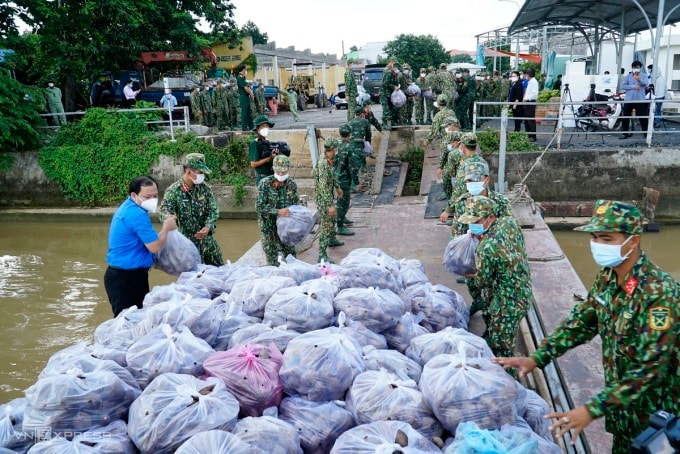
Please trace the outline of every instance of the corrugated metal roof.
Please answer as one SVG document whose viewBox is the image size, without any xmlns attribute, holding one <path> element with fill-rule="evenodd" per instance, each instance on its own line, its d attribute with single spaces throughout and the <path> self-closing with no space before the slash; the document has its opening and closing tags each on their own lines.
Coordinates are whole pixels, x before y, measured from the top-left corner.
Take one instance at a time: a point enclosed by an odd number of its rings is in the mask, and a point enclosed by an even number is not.
<svg viewBox="0 0 680 454">
<path fill-rule="evenodd" d="M 622 22 L 624 26 L 624 33 L 629 34 L 647 30 L 651 27 L 656 27 L 657 16 L 659 7 L 659 0 L 637 0 L 649 18 L 649 23 L 642 12 L 632 0 L 526 0 L 515 19 L 510 27 L 511 32 L 540 27 L 547 25 L 568 25 L 584 27 L 601 27 L 620 33 Z M 663 17 L 673 10 L 665 25 L 680 21 L 680 9 L 677 0 L 665 0 Z"/>
</svg>

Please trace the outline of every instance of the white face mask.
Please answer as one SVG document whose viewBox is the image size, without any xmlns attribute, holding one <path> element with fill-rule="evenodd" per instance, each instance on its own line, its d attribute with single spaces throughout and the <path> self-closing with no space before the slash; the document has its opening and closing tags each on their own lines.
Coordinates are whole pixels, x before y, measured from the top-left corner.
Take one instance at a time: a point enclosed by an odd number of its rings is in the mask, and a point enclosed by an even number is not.
<svg viewBox="0 0 680 454">
<path fill-rule="evenodd" d="M 269 128 L 266 127 L 259 130 L 259 134 L 263 137 L 267 137 L 269 133 Z"/>
<path fill-rule="evenodd" d="M 466 188 L 469 193 L 474 196 L 480 195 L 483 191 L 485 186 L 484 182 L 480 181 L 478 182 L 466 182 Z"/>
<path fill-rule="evenodd" d="M 591 239 L 590 243 L 591 251 L 594 261 L 599 265 L 603 267 L 615 267 L 621 264 L 631 253 L 632 249 L 622 257 L 621 252 L 622 246 L 628 242 L 632 236 L 630 236 L 621 244 L 605 244 L 597 243 Z"/>
<path fill-rule="evenodd" d="M 54 87 L 54 83 L 48 83 L 48 87 L 53 88 Z"/>
<path fill-rule="evenodd" d="M 150 213 L 155 213 L 158 203 L 158 198 L 153 198 L 142 201 L 140 205 L 144 210 Z"/>
<path fill-rule="evenodd" d="M 447 151 L 452 151 L 453 147 L 452 144 L 448 143 L 446 147 L 447 147 Z"/>
<path fill-rule="evenodd" d="M 203 184 L 205 180 L 205 174 L 197 174 L 196 177 L 196 179 L 192 179 L 192 182 L 197 185 Z"/>
<path fill-rule="evenodd" d="M 455 77 L 457 78 L 461 78 L 462 74 L 460 73 L 455 73 Z"/>
<path fill-rule="evenodd" d="M 509 79 L 513 82 L 519 81 L 518 80 L 518 78 L 516 77 L 512 77 Z"/>
<path fill-rule="evenodd" d="M 287 180 L 289 175 L 287 174 L 282 175 L 276 174 L 274 175 L 275 179 L 280 182 L 283 182 Z"/>
<path fill-rule="evenodd" d="M 640 73 L 641 69 L 640 71 L 640 68 L 634 68 L 633 71 L 633 73 Z"/>
<path fill-rule="evenodd" d="M 420 77 L 425 77 L 426 75 L 426 73 L 420 73 Z"/>
</svg>

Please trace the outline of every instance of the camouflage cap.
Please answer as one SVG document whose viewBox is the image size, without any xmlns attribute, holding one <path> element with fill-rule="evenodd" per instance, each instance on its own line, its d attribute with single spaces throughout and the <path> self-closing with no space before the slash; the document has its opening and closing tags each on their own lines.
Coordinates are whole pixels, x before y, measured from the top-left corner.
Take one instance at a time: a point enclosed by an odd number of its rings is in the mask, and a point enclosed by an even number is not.
<svg viewBox="0 0 680 454">
<path fill-rule="evenodd" d="M 282 155 L 277 155 L 274 159 L 272 165 L 274 171 L 283 172 L 288 171 L 290 167 L 290 160 L 288 156 Z"/>
<path fill-rule="evenodd" d="M 449 143 L 454 142 L 452 141 L 460 142 L 461 137 L 463 133 L 460 131 L 455 130 L 457 131 L 447 131 L 446 134 L 446 142 Z"/>
<path fill-rule="evenodd" d="M 632 234 L 641 234 L 643 231 L 642 215 L 637 207 L 631 204 L 619 201 L 605 200 L 600 199 L 594 204 L 594 213 L 589 224 L 575 228 L 574 230 L 593 233 L 594 232 L 618 232 Z"/>
<path fill-rule="evenodd" d="M 495 213 L 496 207 L 496 202 L 487 197 L 481 196 L 470 197 L 467 201 L 464 214 L 460 216 L 459 221 L 464 224 L 470 224 L 474 223 L 480 219 Z"/>
<path fill-rule="evenodd" d="M 354 111 L 355 115 L 360 115 L 365 113 L 364 107 L 362 106 L 358 107 L 356 107 Z"/>
<path fill-rule="evenodd" d="M 408 63 L 404 63 L 403 65 L 403 69 L 411 69 L 409 64 Z"/>
<path fill-rule="evenodd" d="M 422 73 L 426 73 L 427 71 L 427 69 L 423 67 L 421 68 L 420 68 L 419 72 Z"/>
<path fill-rule="evenodd" d="M 189 153 L 185 159 L 185 165 L 194 169 L 202 171 L 205 174 L 210 174 L 211 170 L 207 166 L 204 154 L 198 153 Z"/>
<path fill-rule="evenodd" d="M 479 181 L 485 176 L 489 176 L 489 169 L 488 165 L 485 161 L 473 160 L 467 159 L 462 164 L 465 174 L 465 180 Z"/>
<path fill-rule="evenodd" d="M 447 67 L 448 66 L 444 63 L 441 63 L 440 65 L 440 69 L 446 69 Z"/>
<path fill-rule="evenodd" d="M 436 106 L 446 106 L 448 101 L 447 98 L 447 96 L 443 94 L 439 94 L 441 95 L 438 95 L 434 104 Z"/>
<path fill-rule="evenodd" d="M 349 124 L 345 123 L 346 124 L 342 124 L 339 128 L 339 132 L 342 137 L 346 137 L 350 135 L 351 131 Z"/>
<path fill-rule="evenodd" d="M 461 142 L 467 147 L 476 147 L 477 145 L 477 135 L 471 132 L 466 132 L 468 133 L 464 133 L 461 137 Z"/>
<path fill-rule="evenodd" d="M 330 137 L 324 140 L 324 151 L 331 151 L 339 146 L 339 139 L 335 137 Z"/>
<path fill-rule="evenodd" d="M 433 66 L 429 66 L 428 69 L 428 71 L 435 71 L 435 67 Z"/>
</svg>

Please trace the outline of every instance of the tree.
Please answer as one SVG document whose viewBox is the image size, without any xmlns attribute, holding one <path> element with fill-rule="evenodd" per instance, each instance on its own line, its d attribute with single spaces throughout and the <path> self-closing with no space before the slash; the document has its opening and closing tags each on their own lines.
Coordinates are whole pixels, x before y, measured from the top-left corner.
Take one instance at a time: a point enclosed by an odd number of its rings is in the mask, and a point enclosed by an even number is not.
<svg viewBox="0 0 680 454">
<path fill-rule="evenodd" d="M 254 44 L 261 44 L 263 45 L 268 43 L 268 33 L 262 33 L 257 26 L 251 21 L 247 21 L 241 29 L 241 33 L 246 36 L 251 36 Z"/>
<path fill-rule="evenodd" d="M 424 67 L 434 66 L 438 66 L 442 63 L 450 63 L 450 57 L 439 40 L 431 35 L 422 35 L 418 36 L 401 34 L 395 40 L 388 42 L 384 49 L 389 56 L 396 58 L 399 63 L 408 63 L 414 72 Z"/>
<path fill-rule="evenodd" d="M 473 59 L 470 55 L 466 54 L 456 54 L 451 57 L 451 63 L 474 63 Z"/>
<path fill-rule="evenodd" d="M 0 70 L 0 119 L 0 150 L 17 150 L 32 149 L 39 144 L 40 137 L 36 127 L 46 124 L 43 118 L 37 113 L 45 108 L 44 96 L 41 90 L 28 87 L 23 85 L 11 77 L 7 71 Z"/>
</svg>

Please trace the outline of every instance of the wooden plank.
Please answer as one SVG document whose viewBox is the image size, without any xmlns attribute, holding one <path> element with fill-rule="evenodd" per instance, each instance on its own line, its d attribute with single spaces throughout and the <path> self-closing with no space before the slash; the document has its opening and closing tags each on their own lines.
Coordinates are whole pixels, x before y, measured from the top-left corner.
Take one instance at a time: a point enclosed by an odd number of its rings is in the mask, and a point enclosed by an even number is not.
<svg viewBox="0 0 680 454">
<path fill-rule="evenodd" d="M 429 147 L 425 149 L 423 167 L 420 186 L 420 195 L 426 195 L 429 193 L 431 186 L 437 179 L 436 175 L 439 164 L 439 148 L 433 149 Z"/>
<path fill-rule="evenodd" d="M 395 192 L 395 196 L 400 197 L 402 194 L 406 179 L 408 170 L 408 162 L 402 162 L 400 168 L 400 173 L 399 178 Z"/>
<path fill-rule="evenodd" d="M 389 134 L 384 134 L 380 143 L 377 159 L 376 158 L 375 170 L 370 192 L 370 194 L 375 195 L 380 194 L 382 186 L 382 182 L 384 174 L 386 160 L 389 143 Z"/>
</svg>

